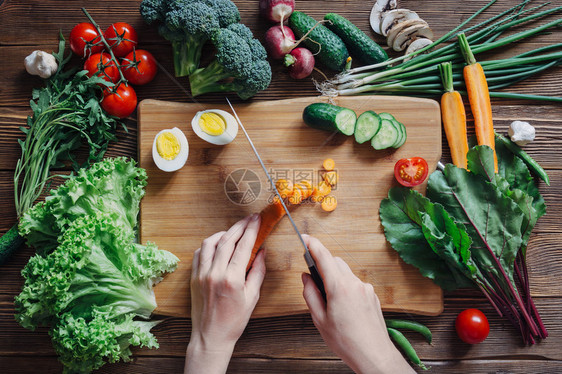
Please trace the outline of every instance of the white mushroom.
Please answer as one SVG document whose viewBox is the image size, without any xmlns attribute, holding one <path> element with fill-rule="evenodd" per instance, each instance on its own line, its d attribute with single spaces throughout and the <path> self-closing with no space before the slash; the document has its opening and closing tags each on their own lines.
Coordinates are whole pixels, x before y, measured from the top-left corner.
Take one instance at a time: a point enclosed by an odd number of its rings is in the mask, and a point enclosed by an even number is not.
<svg viewBox="0 0 562 374">
<path fill-rule="evenodd" d="M 409 55 L 419 50 L 424 48 L 433 43 L 432 40 L 425 38 L 420 38 L 416 37 L 409 45 L 405 53 L 405 55 Z M 407 61 L 409 60 L 413 57 L 408 57 L 404 60 Z"/>
<path fill-rule="evenodd" d="M 381 35 L 380 27 L 381 21 L 385 13 L 389 11 L 397 8 L 397 0 L 377 0 L 374 5 L 371 11 L 370 16 L 370 23 L 371 27 L 375 33 Z"/>
<path fill-rule="evenodd" d="M 42 78 L 48 78 L 54 74 L 57 71 L 58 67 L 55 57 L 53 55 L 43 51 L 36 50 L 26 57 L 24 61 L 24 65 L 28 73 L 32 75 L 37 75 Z"/>
<path fill-rule="evenodd" d="M 508 133 L 512 141 L 521 146 L 522 146 L 534 140 L 535 136 L 535 128 L 527 122 L 521 121 L 513 121 L 508 129 Z"/>
<path fill-rule="evenodd" d="M 399 23 L 393 26 L 387 36 L 387 46 L 392 47 L 395 39 L 401 32 L 411 27 L 415 28 L 428 27 L 427 22 L 423 20 L 418 18 L 419 19 L 410 19 Z"/>
<path fill-rule="evenodd" d="M 417 13 L 413 11 L 406 9 L 396 9 L 385 13 L 381 23 L 380 29 L 382 36 L 387 36 L 394 26 L 402 23 L 409 20 L 416 19 L 420 19 Z"/>
<path fill-rule="evenodd" d="M 426 24 L 416 24 L 403 29 L 397 34 L 392 43 L 392 48 L 396 51 L 401 51 L 405 49 L 416 37 L 423 37 L 429 39 L 433 39 L 433 33 L 428 24 L 424 22 Z"/>
</svg>

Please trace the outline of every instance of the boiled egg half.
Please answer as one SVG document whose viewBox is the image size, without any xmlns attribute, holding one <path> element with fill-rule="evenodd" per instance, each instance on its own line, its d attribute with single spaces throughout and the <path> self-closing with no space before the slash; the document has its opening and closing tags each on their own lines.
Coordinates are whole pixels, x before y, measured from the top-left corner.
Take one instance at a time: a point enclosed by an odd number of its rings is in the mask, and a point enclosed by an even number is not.
<svg viewBox="0 0 562 374">
<path fill-rule="evenodd" d="M 224 145 L 233 141 L 238 132 L 238 124 L 235 118 L 229 113 L 225 111 L 217 109 L 213 109 L 197 112 L 192 121 L 192 127 L 195 133 L 202 139 L 212 144 L 219 145 Z"/>
<path fill-rule="evenodd" d="M 155 137 L 152 150 L 153 159 L 157 167 L 162 170 L 168 172 L 172 172 L 178 170 L 184 166 L 188 158 L 188 150 L 189 152 L 188 142 L 183 132 L 175 127 L 173 128 L 160 131 Z"/>
</svg>

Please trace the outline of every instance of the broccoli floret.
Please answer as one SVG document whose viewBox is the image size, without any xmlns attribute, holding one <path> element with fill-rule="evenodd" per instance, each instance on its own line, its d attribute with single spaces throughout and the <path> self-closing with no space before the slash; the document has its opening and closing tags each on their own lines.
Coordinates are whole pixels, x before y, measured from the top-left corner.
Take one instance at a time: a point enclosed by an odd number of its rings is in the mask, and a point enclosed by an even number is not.
<svg viewBox="0 0 562 374">
<path fill-rule="evenodd" d="M 267 88 L 271 80 L 271 68 L 266 59 L 267 55 L 263 46 L 254 38 L 250 30 L 242 24 L 233 24 L 217 30 L 211 35 L 211 40 L 217 50 L 215 58 L 207 67 L 198 69 L 190 76 L 191 92 L 193 96 L 214 92 L 235 92 L 244 100 L 253 96 L 258 92 Z"/>
<path fill-rule="evenodd" d="M 171 42 L 174 55 L 174 67 L 176 76 L 185 76 L 190 74 L 198 68 L 203 46 L 208 40 L 212 32 L 221 28 L 240 21 L 240 16 L 237 6 L 230 0 L 143 0 L 140 5 L 140 13 L 144 20 L 149 24 L 159 21 L 158 31 L 163 37 Z"/>
</svg>

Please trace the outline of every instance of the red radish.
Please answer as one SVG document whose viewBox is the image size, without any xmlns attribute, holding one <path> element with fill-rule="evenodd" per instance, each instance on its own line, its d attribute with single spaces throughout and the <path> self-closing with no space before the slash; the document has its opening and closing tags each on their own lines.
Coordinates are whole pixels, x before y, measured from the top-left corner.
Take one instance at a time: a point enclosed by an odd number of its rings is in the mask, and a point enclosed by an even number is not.
<svg viewBox="0 0 562 374">
<path fill-rule="evenodd" d="M 284 58 L 284 56 L 292 51 L 298 44 L 295 40 L 294 34 L 290 28 L 286 26 L 282 27 L 278 25 L 272 27 L 266 32 L 265 37 L 265 46 L 271 58 L 279 60 Z"/>
<path fill-rule="evenodd" d="M 294 79 L 302 79 L 307 77 L 311 74 L 314 69 L 315 59 L 312 53 L 308 49 L 301 47 L 292 50 L 289 54 L 285 55 L 284 64 L 288 67 L 289 71 L 289 75 Z"/>
<path fill-rule="evenodd" d="M 274 23 L 278 23 L 282 24 L 286 20 L 287 20 L 294 10 L 295 6 L 295 0 L 260 0 L 259 5 L 260 11 L 263 16 L 268 20 Z"/>
</svg>

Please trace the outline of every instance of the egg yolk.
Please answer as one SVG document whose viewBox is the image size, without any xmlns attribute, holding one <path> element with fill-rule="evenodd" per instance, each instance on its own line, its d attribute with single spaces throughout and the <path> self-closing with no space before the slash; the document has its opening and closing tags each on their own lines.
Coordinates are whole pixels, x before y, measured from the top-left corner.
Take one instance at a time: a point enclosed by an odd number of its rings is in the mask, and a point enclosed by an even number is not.
<svg viewBox="0 0 562 374">
<path fill-rule="evenodd" d="M 199 121 L 199 125 L 202 131 L 212 136 L 217 136 L 223 134 L 226 129 L 226 123 L 223 117 L 215 113 L 210 112 L 208 113 L 204 113 L 200 116 Z"/>
<path fill-rule="evenodd" d="M 163 159 L 168 160 L 173 160 L 179 154 L 181 146 L 178 140 L 175 135 L 170 132 L 164 132 L 158 136 L 156 143 L 158 153 Z"/>
</svg>

